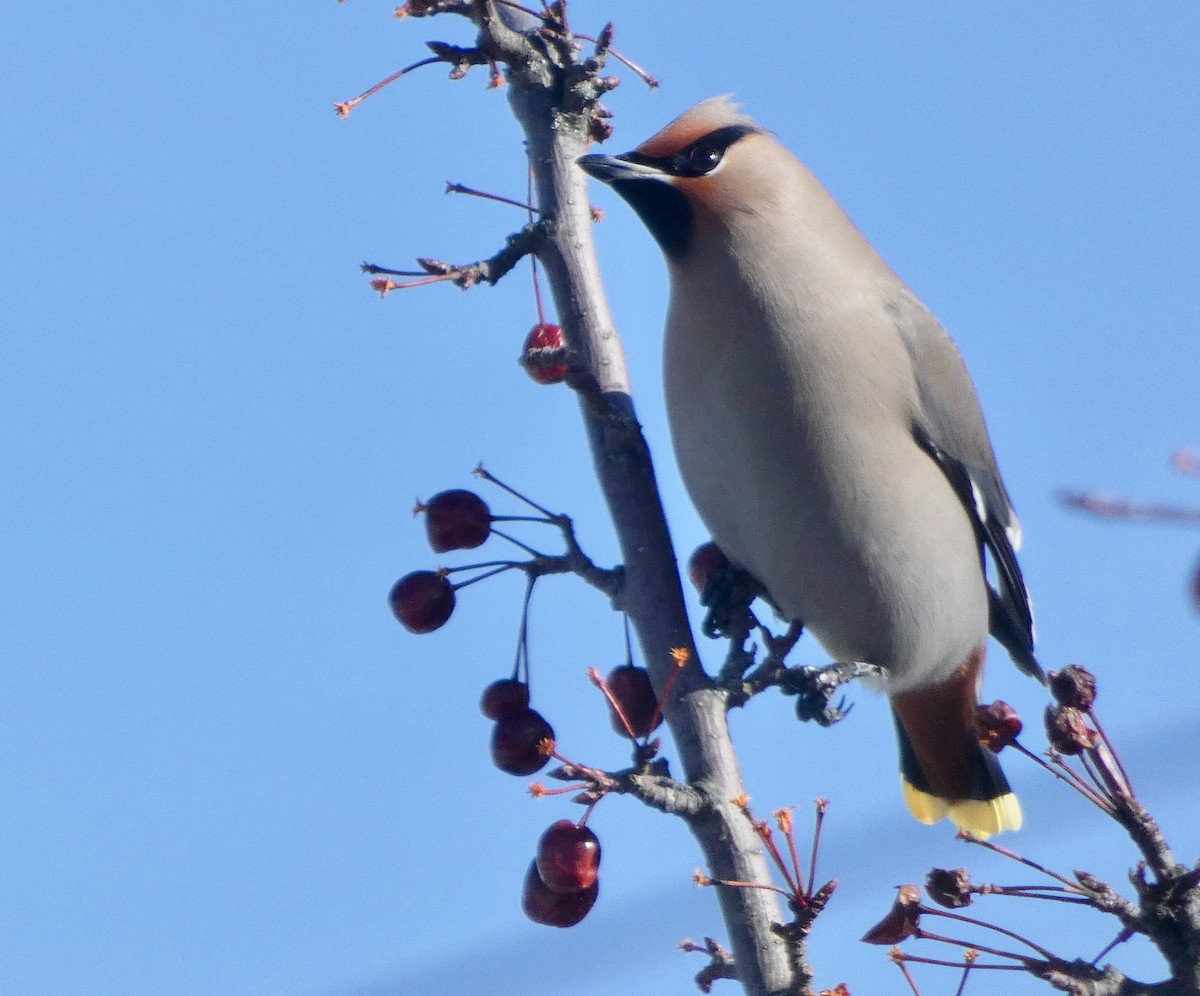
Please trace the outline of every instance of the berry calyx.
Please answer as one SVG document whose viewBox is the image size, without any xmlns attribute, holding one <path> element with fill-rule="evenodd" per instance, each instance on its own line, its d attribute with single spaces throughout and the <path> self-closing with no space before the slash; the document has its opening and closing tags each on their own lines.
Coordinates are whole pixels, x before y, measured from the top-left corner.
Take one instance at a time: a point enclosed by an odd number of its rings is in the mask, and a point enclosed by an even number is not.
<svg viewBox="0 0 1200 996">
<path fill-rule="evenodd" d="M 529 866 L 522 892 L 522 910 L 529 919 L 539 924 L 562 928 L 572 927 L 582 921 L 595 903 L 598 895 L 598 879 L 588 887 L 574 892 L 557 892 L 549 888 L 540 876 L 536 859 Z"/>
<path fill-rule="evenodd" d="M 456 601 L 454 587 L 443 572 L 422 570 L 410 573 L 395 583 L 388 596 L 390 607 L 397 620 L 412 633 L 422 634 L 431 632 L 441 627 L 452 614 Z"/>
<path fill-rule="evenodd" d="M 658 709 L 658 702 L 648 672 L 643 668 L 630 664 L 626 664 L 613 669 L 605 680 L 608 690 L 628 722 L 630 730 L 626 730 L 625 725 L 610 704 L 610 724 L 619 735 L 627 736 L 631 733 L 636 739 L 647 736 L 662 723 L 662 716 Z"/>
<path fill-rule="evenodd" d="M 530 701 L 529 686 L 515 678 L 497 680 L 485 688 L 480 701 L 481 712 L 488 718 L 497 721 L 515 713 L 528 709 Z"/>
<path fill-rule="evenodd" d="M 687 570 L 690 580 L 700 594 L 705 593 L 716 574 L 730 565 L 728 558 L 714 542 L 710 541 L 698 546 L 689 558 Z"/>
<path fill-rule="evenodd" d="M 536 867 L 542 882 L 554 892 L 578 892 L 591 887 L 596 881 L 601 855 L 600 843 L 594 832 L 567 819 L 561 819 L 550 826 L 540 838 L 536 854 Z"/>
<path fill-rule="evenodd" d="M 461 489 L 452 489 L 438 493 L 426 503 L 419 503 L 416 511 L 425 513 L 428 540 L 433 551 L 438 553 L 478 547 L 487 539 L 491 531 L 491 514 L 487 505 L 476 493 Z"/>
<path fill-rule="evenodd" d="M 544 740 L 554 741 L 554 732 L 551 726 L 536 710 L 525 708 L 504 716 L 498 720 L 494 728 L 491 741 L 492 760 L 496 767 L 507 773 L 518 776 L 527 776 L 535 773 L 545 766 L 550 756 L 541 748 Z"/>
<path fill-rule="evenodd" d="M 532 379 L 541 384 L 552 384 L 561 383 L 569 372 L 566 364 L 546 363 L 540 350 L 563 350 L 566 345 L 561 327 L 550 323 L 540 322 L 531 329 L 524 342 L 522 349 L 521 364 Z"/>
</svg>

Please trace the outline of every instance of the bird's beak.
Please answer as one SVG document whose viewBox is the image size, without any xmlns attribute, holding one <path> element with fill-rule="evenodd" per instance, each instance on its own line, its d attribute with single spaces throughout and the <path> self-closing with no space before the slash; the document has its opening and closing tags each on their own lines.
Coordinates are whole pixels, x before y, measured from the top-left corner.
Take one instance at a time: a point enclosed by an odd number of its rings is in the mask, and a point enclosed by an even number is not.
<svg viewBox="0 0 1200 996">
<path fill-rule="evenodd" d="M 613 156 L 598 154 L 590 154 L 579 158 L 577 162 L 589 175 L 603 182 L 610 184 L 621 181 L 663 179 L 664 175 L 660 169 L 630 158 L 631 154 L 620 156 Z"/>
</svg>

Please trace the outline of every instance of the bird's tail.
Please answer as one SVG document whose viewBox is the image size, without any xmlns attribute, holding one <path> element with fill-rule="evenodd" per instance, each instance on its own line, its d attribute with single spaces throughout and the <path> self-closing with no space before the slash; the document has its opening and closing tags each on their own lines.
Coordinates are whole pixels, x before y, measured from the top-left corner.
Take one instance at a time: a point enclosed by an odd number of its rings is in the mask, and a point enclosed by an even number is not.
<svg viewBox="0 0 1200 996">
<path fill-rule="evenodd" d="M 891 695 L 891 702 L 896 720 L 904 797 L 910 811 L 921 823 L 932 824 L 948 816 L 955 825 L 984 838 L 1004 830 L 1018 830 L 1022 822 L 1021 808 L 993 752 L 980 744 L 975 721 L 978 681 L 982 669 L 983 651 L 981 647 L 949 680 L 939 685 Z"/>
</svg>

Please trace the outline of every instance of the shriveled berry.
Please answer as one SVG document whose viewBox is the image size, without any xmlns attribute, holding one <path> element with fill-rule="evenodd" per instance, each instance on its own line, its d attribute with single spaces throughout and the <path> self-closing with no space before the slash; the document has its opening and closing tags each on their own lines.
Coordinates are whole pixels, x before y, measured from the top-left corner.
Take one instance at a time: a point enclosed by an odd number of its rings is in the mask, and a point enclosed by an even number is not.
<svg viewBox="0 0 1200 996">
<path fill-rule="evenodd" d="M 1013 742 L 1023 729 L 1023 723 L 1015 709 L 1000 699 L 990 704 L 977 706 L 975 715 L 976 727 L 980 741 L 995 754 Z"/>
<path fill-rule="evenodd" d="M 1091 709 L 1096 697 L 1096 678 L 1086 669 L 1077 665 L 1069 665 L 1060 671 L 1051 671 L 1048 676 L 1050 689 L 1054 697 L 1061 705 L 1073 707 L 1085 711 Z"/>
<path fill-rule="evenodd" d="M 577 892 L 591 887 L 597 878 L 601 854 L 600 844 L 594 832 L 567 819 L 561 819 L 550 826 L 540 838 L 536 854 L 536 863 L 538 874 L 547 887 L 556 892 Z"/>
<path fill-rule="evenodd" d="M 491 529 L 491 514 L 487 505 L 476 493 L 461 489 L 452 489 L 438 493 L 417 509 L 425 512 L 427 536 L 431 547 L 437 553 L 478 547 L 489 537 Z"/>
<path fill-rule="evenodd" d="M 537 382 L 543 384 L 562 383 L 568 372 L 568 367 L 564 364 L 546 364 L 538 351 L 564 349 L 566 344 L 561 328 L 557 325 L 546 323 L 540 323 L 533 326 L 526 338 L 522 350 L 521 362 L 529 376 Z"/>
<path fill-rule="evenodd" d="M 916 934 L 919 928 L 920 906 L 920 889 L 915 885 L 907 884 L 898 887 L 898 896 L 892 908 L 886 916 L 862 937 L 862 941 L 869 944 L 886 945 L 895 945 Z"/>
<path fill-rule="evenodd" d="M 441 627 L 452 614 L 456 601 L 454 589 L 447 577 L 441 572 L 423 570 L 410 573 L 396 582 L 389 594 L 389 602 L 393 613 L 399 622 L 411 632 L 421 634 L 431 632 Z"/>
<path fill-rule="evenodd" d="M 492 760 L 496 767 L 507 773 L 518 776 L 528 776 L 540 770 L 549 761 L 549 755 L 542 750 L 541 743 L 546 740 L 554 741 L 554 732 L 551 726 L 536 710 L 525 708 L 500 718 L 494 728 L 491 743 Z"/>
<path fill-rule="evenodd" d="M 1073 706 L 1047 706 L 1045 714 L 1045 722 L 1048 741 L 1051 747 L 1059 753 L 1068 756 L 1075 756 L 1095 746 L 1098 735 L 1088 726 L 1084 714 Z"/>
<path fill-rule="evenodd" d="M 658 711 L 658 702 L 647 670 L 633 665 L 623 665 L 612 670 L 606 678 L 606 683 L 612 696 L 620 706 L 632 730 L 633 735 L 638 738 L 645 737 L 661 724 L 662 718 Z M 614 710 L 610 707 L 610 722 L 614 730 L 622 736 L 628 736 L 628 732 Z"/>
<path fill-rule="evenodd" d="M 951 909 L 964 908 L 973 902 L 969 872 L 964 867 L 952 870 L 935 868 L 927 874 L 925 886 L 927 893 L 932 900 L 944 907 Z"/>
<path fill-rule="evenodd" d="M 522 893 L 522 910 L 529 919 L 539 924 L 562 928 L 572 927 L 581 922 L 594 905 L 598 895 L 598 880 L 594 880 L 589 887 L 573 892 L 557 892 L 549 888 L 539 874 L 537 860 L 530 863 Z"/>
<path fill-rule="evenodd" d="M 530 701 L 529 686 L 515 678 L 497 680 L 485 688 L 480 701 L 480 709 L 488 719 L 499 720 L 514 713 L 528 709 Z"/>
<path fill-rule="evenodd" d="M 690 557 L 687 566 L 689 579 L 700 594 L 704 594 L 716 574 L 730 565 L 728 558 L 714 542 L 710 541 L 698 546 Z"/>
</svg>

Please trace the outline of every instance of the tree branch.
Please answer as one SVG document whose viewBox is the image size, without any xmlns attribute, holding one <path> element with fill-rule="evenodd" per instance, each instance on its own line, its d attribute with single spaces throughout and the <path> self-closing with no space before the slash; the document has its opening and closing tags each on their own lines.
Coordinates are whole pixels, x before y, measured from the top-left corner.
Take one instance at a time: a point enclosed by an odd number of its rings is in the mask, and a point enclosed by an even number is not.
<svg viewBox="0 0 1200 996">
<path fill-rule="evenodd" d="M 581 411 L 598 479 L 611 513 L 625 564 L 624 606 L 636 632 L 655 687 L 661 691 L 673 667 L 671 649 L 687 648 L 692 654 L 664 711 L 689 785 L 704 794 L 707 803 L 689 822 L 714 877 L 761 882 L 770 881 L 758 838 L 731 799 L 745 794 L 726 721 L 723 697 L 698 666 L 672 546 L 647 445 L 636 416 L 623 351 L 606 300 L 594 248 L 585 174 L 575 164 L 587 150 L 595 102 L 606 87 L 596 81 L 594 58 L 586 69 L 576 46 L 560 67 L 524 36 L 499 27 L 491 0 L 477 0 L 481 33 L 480 49 L 504 57 L 510 68 L 509 100 L 525 132 L 540 210 L 553 222 L 538 250 L 570 349 L 593 388 L 581 394 Z M 718 894 L 742 984 L 750 996 L 779 996 L 796 993 L 784 943 L 770 928 L 782 915 L 774 895 L 762 889 L 719 889 Z"/>
</svg>

